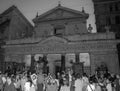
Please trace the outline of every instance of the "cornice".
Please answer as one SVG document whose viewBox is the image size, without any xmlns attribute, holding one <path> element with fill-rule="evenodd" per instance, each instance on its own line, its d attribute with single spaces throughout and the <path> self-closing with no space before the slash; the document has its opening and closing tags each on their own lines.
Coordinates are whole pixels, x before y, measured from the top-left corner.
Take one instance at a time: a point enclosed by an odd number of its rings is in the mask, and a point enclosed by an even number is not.
<svg viewBox="0 0 120 91">
<path fill-rule="evenodd" d="M 89 34 L 83 34 L 79 35 L 81 34 L 75 35 L 70 35 L 61 37 L 55 36 L 50 36 L 46 38 L 41 38 L 43 37 L 39 38 L 29 38 L 25 39 L 13 40 L 6 41 L 6 45 L 33 45 L 39 43 L 44 40 L 50 40 L 52 37 L 52 39 L 57 38 L 58 40 L 61 39 L 69 41 L 67 42 L 73 42 L 73 43 L 77 42 L 75 43 L 79 42 L 94 41 L 110 41 L 108 40 L 112 41 L 110 40 L 115 40 L 115 34 L 111 32 L 109 33 L 92 33 L 94 34 L 90 33 L 91 34 L 87 33 Z"/>
</svg>

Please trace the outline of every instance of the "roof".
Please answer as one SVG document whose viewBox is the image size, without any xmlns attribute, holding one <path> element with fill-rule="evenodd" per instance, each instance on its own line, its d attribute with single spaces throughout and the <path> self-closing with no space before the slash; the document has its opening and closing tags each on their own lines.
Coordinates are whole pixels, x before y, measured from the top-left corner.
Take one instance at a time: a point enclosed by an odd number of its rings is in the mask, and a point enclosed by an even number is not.
<svg viewBox="0 0 120 91">
<path fill-rule="evenodd" d="M 18 6 L 13 5 L 10 7 L 2 13 L 1 12 L 0 17 L 3 17 L 8 14 L 14 10 L 23 18 L 26 22 L 27 23 L 32 27 L 34 27 L 32 25 L 21 12 L 17 7 Z"/>
<path fill-rule="evenodd" d="M 71 12 L 73 13 L 82 15 L 86 17 L 87 19 L 89 15 L 88 13 L 87 15 L 87 13 L 76 10 L 65 7 L 64 7 L 59 4 L 59 5 L 52 9 L 44 13 L 33 19 L 33 23 L 34 22 L 43 17 L 47 15 L 52 13 L 57 10 L 60 9 Z"/>
</svg>

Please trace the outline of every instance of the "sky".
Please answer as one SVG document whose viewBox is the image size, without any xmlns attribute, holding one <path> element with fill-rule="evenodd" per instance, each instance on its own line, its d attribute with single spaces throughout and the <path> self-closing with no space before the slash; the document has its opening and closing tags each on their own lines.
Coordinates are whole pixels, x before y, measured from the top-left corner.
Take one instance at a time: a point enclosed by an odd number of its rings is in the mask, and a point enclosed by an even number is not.
<svg viewBox="0 0 120 91">
<path fill-rule="evenodd" d="M 62 6 L 73 9 L 77 10 L 82 11 L 82 7 L 84 7 L 85 12 L 89 14 L 89 17 L 87 21 L 87 28 L 89 23 L 90 24 L 91 24 L 93 28 L 92 32 L 96 32 L 95 19 L 94 12 L 94 8 L 92 0 L 0 0 L 0 13 L 1 13 L 8 8 L 13 5 L 16 5 L 18 8 L 29 21 L 33 24 L 32 19 L 34 19 L 38 11 L 39 16 L 40 15 L 44 13 L 44 12 L 48 11 L 57 6 L 59 1 L 60 1 Z"/>
</svg>

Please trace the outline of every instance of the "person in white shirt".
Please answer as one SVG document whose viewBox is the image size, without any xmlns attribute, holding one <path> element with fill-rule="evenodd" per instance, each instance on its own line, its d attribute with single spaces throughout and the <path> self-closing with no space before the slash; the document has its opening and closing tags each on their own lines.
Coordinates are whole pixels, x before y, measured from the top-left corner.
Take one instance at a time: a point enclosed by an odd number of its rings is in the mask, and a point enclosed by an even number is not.
<svg viewBox="0 0 120 91">
<path fill-rule="evenodd" d="M 17 90 L 18 91 L 22 90 L 20 88 L 21 83 L 19 75 L 18 76 L 17 74 L 16 79 L 14 84 Z"/>
<path fill-rule="evenodd" d="M 95 91 L 95 83 L 93 82 L 93 78 L 90 77 L 89 81 L 89 85 L 88 83 L 86 90 L 89 91 Z"/>
<path fill-rule="evenodd" d="M 3 84 L 7 83 L 6 82 L 6 78 L 5 75 L 3 76 L 2 77 Z"/>
<path fill-rule="evenodd" d="M 70 91 L 69 81 L 66 80 L 68 79 L 64 79 L 63 81 L 63 85 L 61 86 L 60 91 Z"/>
<path fill-rule="evenodd" d="M 21 90 L 24 91 L 24 86 L 27 80 L 27 77 L 23 76 L 21 79 Z"/>
<path fill-rule="evenodd" d="M 36 91 L 35 85 L 33 83 L 29 75 L 27 78 L 27 80 L 24 86 L 24 91 Z"/>
<path fill-rule="evenodd" d="M 75 85 L 75 91 L 82 91 L 83 85 L 83 81 L 80 75 L 81 74 L 77 74 L 77 79 L 75 81 L 74 87 Z"/>
<path fill-rule="evenodd" d="M 89 82 L 89 80 L 86 73 L 83 73 L 83 77 L 82 78 L 84 86 L 83 87 L 83 91 L 86 91 L 87 86 Z"/>
<path fill-rule="evenodd" d="M 24 91 L 30 91 L 30 86 L 31 84 L 29 80 L 29 77 L 27 77 L 27 80 L 24 85 Z"/>
<path fill-rule="evenodd" d="M 109 79 L 107 79 L 106 83 L 107 81 L 107 83 L 106 87 L 107 91 L 112 91 L 112 87 L 111 83 Z"/>
</svg>

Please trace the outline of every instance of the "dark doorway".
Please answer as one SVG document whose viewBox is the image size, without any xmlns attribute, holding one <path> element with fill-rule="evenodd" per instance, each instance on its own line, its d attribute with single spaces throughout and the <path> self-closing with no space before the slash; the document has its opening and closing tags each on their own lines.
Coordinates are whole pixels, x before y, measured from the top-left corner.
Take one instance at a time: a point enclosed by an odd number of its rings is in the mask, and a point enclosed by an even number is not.
<svg viewBox="0 0 120 91">
<path fill-rule="evenodd" d="M 61 67 L 59 66 L 55 66 L 55 74 L 56 78 L 57 76 L 58 71 L 60 74 L 61 70 Z"/>
</svg>

